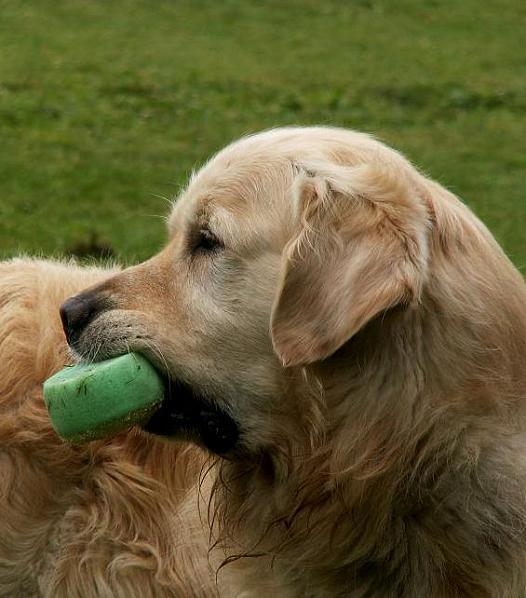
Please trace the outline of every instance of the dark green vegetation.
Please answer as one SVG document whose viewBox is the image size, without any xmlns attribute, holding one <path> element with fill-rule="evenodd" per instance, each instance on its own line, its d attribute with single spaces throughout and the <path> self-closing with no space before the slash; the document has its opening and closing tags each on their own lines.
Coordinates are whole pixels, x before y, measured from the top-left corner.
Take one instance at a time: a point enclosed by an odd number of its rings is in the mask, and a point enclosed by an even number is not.
<svg viewBox="0 0 526 598">
<path fill-rule="evenodd" d="M 526 4 L 520 0 L 441 0 L 354 0 L 229 1 L 49 0 L 0 0 L 0 255 L 22 252 L 62 255 L 110 252 L 131 261 L 144 258 L 161 246 L 164 236 L 163 216 L 169 207 L 161 197 L 173 198 L 191 170 L 221 146 L 245 133 L 283 124 L 329 123 L 369 131 L 401 150 L 423 170 L 456 192 L 483 218 L 518 266 L 526 266 L 526 54 L 524 47 Z"/>
</svg>

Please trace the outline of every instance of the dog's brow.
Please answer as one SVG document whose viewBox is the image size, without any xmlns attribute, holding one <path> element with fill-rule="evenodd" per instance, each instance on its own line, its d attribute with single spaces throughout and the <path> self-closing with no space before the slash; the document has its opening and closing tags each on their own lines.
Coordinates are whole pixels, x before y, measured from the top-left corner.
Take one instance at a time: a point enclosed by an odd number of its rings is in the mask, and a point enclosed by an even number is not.
<svg viewBox="0 0 526 598">
<path fill-rule="evenodd" d="M 225 218 L 217 218 L 217 211 L 210 200 L 203 200 L 193 214 L 188 214 L 186 221 L 187 234 L 190 236 L 197 234 L 200 230 L 207 229 L 222 239 L 222 232 L 225 227 L 222 224 Z M 219 210 L 222 212 L 225 210 Z"/>
<path fill-rule="evenodd" d="M 179 231 L 184 229 L 191 230 L 206 223 L 207 215 L 207 204 L 206 200 L 201 200 L 196 208 L 194 203 L 189 203 L 182 198 L 175 205 L 167 221 L 169 235 L 172 237 Z"/>
<path fill-rule="evenodd" d="M 188 221 L 188 225 L 190 229 L 209 228 L 210 215 L 208 203 L 202 202 L 192 215 L 189 215 Z"/>
</svg>

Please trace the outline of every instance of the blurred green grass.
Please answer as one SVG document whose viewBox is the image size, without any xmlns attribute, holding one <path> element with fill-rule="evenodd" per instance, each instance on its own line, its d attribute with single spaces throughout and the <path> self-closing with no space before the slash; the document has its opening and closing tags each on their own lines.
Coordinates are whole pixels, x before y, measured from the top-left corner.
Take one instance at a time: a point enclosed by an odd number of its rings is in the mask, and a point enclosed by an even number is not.
<svg viewBox="0 0 526 598">
<path fill-rule="evenodd" d="M 162 217 L 169 207 L 164 199 L 173 197 L 192 169 L 225 144 L 243 134 L 278 125 L 325 123 L 369 131 L 407 154 L 418 166 L 462 197 L 489 226 L 517 265 L 526 265 L 526 54 L 523 49 L 526 4 L 519 0 L 464 1 L 442 0 L 355 0 L 227 1 L 53 0 L 0 0 L 0 256 L 21 253 L 63 255 L 93 245 L 111 244 L 120 259 L 131 261 L 145 258 L 161 245 L 165 235 Z"/>
</svg>

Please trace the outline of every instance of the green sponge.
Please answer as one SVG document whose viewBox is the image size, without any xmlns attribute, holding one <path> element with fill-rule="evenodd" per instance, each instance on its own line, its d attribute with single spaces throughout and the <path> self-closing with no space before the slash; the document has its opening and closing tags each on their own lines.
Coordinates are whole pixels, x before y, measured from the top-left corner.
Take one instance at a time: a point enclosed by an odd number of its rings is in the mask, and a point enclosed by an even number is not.
<svg viewBox="0 0 526 598">
<path fill-rule="evenodd" d="M 164 387 L 162 379 L 149 362 L 139 354 L 130 353 L 121 356 L 96 363 L 71 366 L 65 368 L 47 380 L 43 386 L 45 404 L 49 412 L 52 424 L 56 432 L 65 439 L 72 442 L 83 442 L 104 437 L 146 420 L 159 407 L 164 395 Z"/>
</svg>

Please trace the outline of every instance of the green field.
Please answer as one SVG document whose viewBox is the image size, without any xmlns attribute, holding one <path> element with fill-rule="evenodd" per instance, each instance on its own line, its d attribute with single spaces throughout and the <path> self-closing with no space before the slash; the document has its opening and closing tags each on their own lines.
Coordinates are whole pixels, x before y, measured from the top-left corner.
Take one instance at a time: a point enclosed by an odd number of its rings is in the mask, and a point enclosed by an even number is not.
<svg viewBox="0 0 526 598">
<path fill-rule="evenodd" d="M 0 255 L 23 253 L 51 255 L 100 253 L 109 244 L 118 258 L 130 261 L 145 258 L 163 243 L 166 199 L 174 196 L 190 171 L 221 146 L 243 134 L 278 125 L 328 123 L 369 131 L 406 153 L 422 169 L 458 194 L 486 221 L 517 266 L 526 266 L 526 56 L 525 45 L 526 3 L 521 0 L 397 0 L 290 0 L 163 1 L 115 0 L 0 0 Z"/>
</svg>

